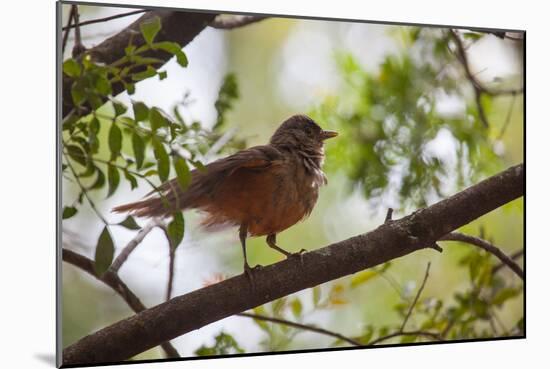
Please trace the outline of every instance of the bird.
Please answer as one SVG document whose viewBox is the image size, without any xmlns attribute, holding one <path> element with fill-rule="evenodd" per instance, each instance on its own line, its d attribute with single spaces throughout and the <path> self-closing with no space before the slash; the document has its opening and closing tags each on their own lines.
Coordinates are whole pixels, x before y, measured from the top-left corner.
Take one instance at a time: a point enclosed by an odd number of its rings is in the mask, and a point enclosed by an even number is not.
<svg viewBox="0 0 550 369">
<path fill-rule="evenodd" d="M 338 132 L 322 129 L 309 115 L 297 114 L 289 117 L 274 132 L 267 145 L 253 146 L 207 164 L 203 170 L 195 169 L 191 171 L 191 181 L 186 189 L 181 188 L 176 178 L 165 182 L 143 200 L 114 207 L 112 212 L 125 213 L 140 217 L 163 218 L 171 216 L 175 212 L 190 209 L 198 209 L 206 214 L 201 225 L 208 230 L 218 229 L 222 226 L 238 227 L 244 262 L 244 273 L 252 279 L 252 269 L 247 261 L 246 238 L 265 236 L 267 245 L 287 257 L 303 253 L 291 253 L 278 246 L 276 239 L 277 235 L 310 215 L 318 199 L 320 187 L 327 184 L 327 178 L 322 169 L 324 161 L 324 141 L 337 136 Z"/>
</svg>

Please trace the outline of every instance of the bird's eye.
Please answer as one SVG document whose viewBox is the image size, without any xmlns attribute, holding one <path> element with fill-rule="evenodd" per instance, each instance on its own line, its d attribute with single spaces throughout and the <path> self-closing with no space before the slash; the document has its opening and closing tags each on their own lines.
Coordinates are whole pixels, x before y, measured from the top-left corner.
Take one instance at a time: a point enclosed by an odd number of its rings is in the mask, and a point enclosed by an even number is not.
<svg viewBox="0 0 550 369">
<path fill-rule="evenodd" d="M 308 136 L 312 136 L 313 135 L 313 131 L 311 127 L 307 127 L 306 126 L 305 131 Z"/>
</svg>

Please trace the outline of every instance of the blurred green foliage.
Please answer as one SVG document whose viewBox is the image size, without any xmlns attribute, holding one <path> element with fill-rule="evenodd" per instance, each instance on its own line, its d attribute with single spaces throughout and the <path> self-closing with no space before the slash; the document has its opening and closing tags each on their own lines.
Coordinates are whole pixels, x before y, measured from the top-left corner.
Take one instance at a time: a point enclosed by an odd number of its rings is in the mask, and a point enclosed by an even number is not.
<svg viewBox="0 0 550 369">
<path fill-rule="evenodd" d="M 398 200 L 402 210 L 425 206 L 435 199 L 445 197 L 489 174 L 494 173 L 503 168 L 502 160 L 493 149 L 494 142 L 489 136 L 489 129 L 482 124 L 474 99 L 467 97 L 471 86 L 467 80 L 457 78 L 457 73 L 460 69 L 448 30 L 410 27 L 401 27 L 398 32 L 403 44 L 400 52 L 386 56 L 376 72 L 369 72 L 349 53 L 338 54 L 338 64 L 345 84 L 343 88 L 327 97 L 324 102 L 312 110 L 313 117 L 339 131 L 341 135 L 335 143 L 329 146 L 327 154 L 331 159 L 327 168 L 332 171 L 343 171 L 353 184 L 359 185 L 367 199 L 375 199 L 388 194 Z M 451 156 L 429 150 L 430 143 L 443 131 L 450 132 L 453 142 L 448 143 Z M 465 105 L 464 111 L 456 113 L 442 112 L 437 103 L 443 98 L 455 98 Z M 488 97 L 483 100 L 484 109 L 491 110 L 492 98 Z"/>
</svg>

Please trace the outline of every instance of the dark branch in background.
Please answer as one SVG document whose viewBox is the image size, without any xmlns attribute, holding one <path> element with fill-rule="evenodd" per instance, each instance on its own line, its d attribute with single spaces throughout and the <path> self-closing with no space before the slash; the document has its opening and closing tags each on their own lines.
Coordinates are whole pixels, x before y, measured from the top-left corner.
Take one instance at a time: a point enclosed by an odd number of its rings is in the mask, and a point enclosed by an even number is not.
<svg viewBox="0 0 550 369">
<path fill-rule="evenodd" d="M 517 95 L 514 94 L 507 113 L 506 119 L 497 138 L 499 141 L 503 137 L 511 121 L 512 113 L 513 109 L 516 99 Z"/>
<path fill-rule="evenodd" d="M 146 43 L 140 32 L 140 24 L 155 18 L 159 17 L 162 27 L 155 39 L 156 42 L 167 41 L 177 42 L 182 48 L 186 45 L 198 35 L 214 18 L 217 14 L 183 12 L 159 10 L 145 12 L 145 14 L 120 32 L 87 51 L 94 61 L 97 62 L 108 64 L 120 59 L 125 55 L 125 49 L 131 42 L 138 48 Z M 74 107 L 71 92 L 72 79 L 63 75 L 62 92 L 62 114 L 63 118 L 69 114 Z M 173 55 L 158 49 L 143 54 L 144 57 L 154 57 L 162 60 L 166 63 Z M 122 83 L 114 83 L 112 86 L 113 96 L 125 90 Z M 163 66 L 160 63 L 154 65 L 155 69 Z M 140 71 L 136 68 L 136 72 Z"/>
<path fill-rule="evenodd" d="M 449 33 L 457 48 L 457 57 L 463 68 L 467 78 L 470 82 L 474 90 L 476 105 L 480 119 L 486 128 L 489 126 L 485 111 L 482 105 L 481 97 L 484 93 L 491 96 L 508 95 L 514 95 L 523 93 L 523 88 L 515 89 L 505 89 L 499 90 L 489 89 L 480 82 L 470 68 L 468 59 L 464 45 L 460 37 L 452 28 Z"/>
<path fill-rule="evenodd" d="M 524 254 L 524 250 L 522 249 L 520 250 L 519 250 L 510 255 L 510 259 L 515 260 L 516 260 L 523 256 Z M 493 268 L 492 273 L 494 274 L 501 270 L 506 265 L 505 263 L 501 263 Z"/>
<path fill-rule="evenodd" d="M 81 339 L 63 350 L 63 361 L 65 365 L 111 362 L 124 360 L 166 341 L 225 318 L 288 295 L 389 261 L 428 247 L 448 233 L 517 198 L 524 194 L 524 167 L 521 163 L 431 206 L 419 210 L 408 216 L 382 225 L 370 232 L 303 254 L 301 258 L 292 258 L 254 270 L 255 288 L 251 288 L 249 279 L 243 274 L 175 298 L 104 328 Z"/>
<path fill-rule="evenodd" d="M 524 274 L 522 270 L 511 258 L 506 255 L 497 247 L 493 245 L 487 241 L 480 238 L 468 235 L 463 234 L 458 232 L 453 232 L 444 236 L 439 240 L 446 241 L 457 241 L 467 243 L 481 248 L 499 258 L 501 262 L 508 266 L 511 269 L 522 279 L 524 279 Z"/>
<path fill-rule="evenodd" d="M 82 43 L 80 28 L 78 5 L 71 5 L 73 12 L 73 18 L 75 30 L 75 38 L 74 45 L 72 51 L 72 57 L 75 58 L 77 57 L 86 51 L 86 49 Z"/>
<path fill-rule="evenodd" d="M 423 281 L 410 307 L 400 328 L 399 332 L 401 333 L 403 332 L 405 327 L 418 300 L 424 288 L 428 278 L 429 277 L 430 263 L 428 263 Z"/>
<path fill-rule="evenodd" d="M 285 325 L 300 329 L 314 332 L 333 337 L 349 343 L 356 346 L 361 346 L 360 342 L 353 339 L 331 331 L 313 326 L 289 321 L 287 320 L 255 314 L 243 312 L 243 313 L 234 314 L 237 316 L 252 318 L 258 320 L 273 322 L 279 324 Z"/>
<path fill-rule="evenodd" d="M 220 15 L 215 18 L 208 26 L 218 29 L 223 29 L 227 30 L 241 27 L 261 21 L 270 17 L 262 16 L 230 16 Z"/>
<path fill-rule="evenodd" d="M 64 32 L 62 43 L 62 53 L 64 53 L 68 39 L 69 33 L 69 28 L 71 28 L 74 16 L 74 7 L 71 6 L 67 22 L 67 26 L 62 29 L 66 32 Z"/>
<path fill-rule="evenodd" d="M 95 272 L 94 262 L 91 260 L 70 250 L 64 248 L 62 251 L 62 260 L 85 271 L 117 292 L 136 314 L 147 309 L 139 299 L 114 272 L 108 271 L 101 276 L 98 276 Z M 160 344 L 165 353 L 168 358 L 176 358 L 180 357 L 179 354 L 169 341 L 167 341 Z"/>
<path fill-rule="evenodd" d="M 85 21 L 80 23 L 80 27 L 85 26 L 92 24 L 109 21 L 112 20 L 121 18 L 133 15 L 143 13 L 147 11 L 147 10 L 142 9 L 144 10 L 138 10 L 119 14 L 107 17 L 94 19 L 92 20 Z M 75 27 L 74 25 L 68 24 L 68 25 L 62 28 L 63 31 L 68 30 Z"/>
<path fill-rule="evenodd" d="M 436 333 L 424 331 L 398 331 L 400 332 L 393 333 L 376 339 L 369 343 L 368 346 L 372 346 L 377 344 L 381 342 L 395 337 L 404 336 L 424 336 L 435 340 L 442 341 L 443 341 L 443 337 L 440 335 Z"/>
</svg>

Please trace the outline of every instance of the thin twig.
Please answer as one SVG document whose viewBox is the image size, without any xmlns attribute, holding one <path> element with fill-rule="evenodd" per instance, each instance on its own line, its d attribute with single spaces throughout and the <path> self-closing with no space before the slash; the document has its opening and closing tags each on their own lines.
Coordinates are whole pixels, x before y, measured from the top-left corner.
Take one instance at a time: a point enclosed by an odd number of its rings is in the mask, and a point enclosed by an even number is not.
<svg viewBox="0 0 550 369">
<path fill-rule="evenodd" d="M 523 93 L 523 88 L 503 89 L 495 89 L 489 88 L 481 83 L 477 78 L 475 73 L 472 72 L 470 68 L 468 59 L 463 42 L 455 31 L 451 29 L 449 32 L 455 43 L 457 47 L 458 54 L 457 56 L 459 61 L 465 70 L 466 76 L 471 83 L 473 87 L 481 92 L 491 96 L 508 95 L 514 95 Z"/>
<path fill-rule="evenodd" d="M 75 31 L 75 39 L 73 48 L 72 53 L 72 57 L 75 58 L 87 50 L 86 49 L 82 42 L 80 28 L 78 5 L 71 5 L 74 10 L 73 16 Z"/>
<path fill-rule="evenodd" d="M 497 139 L 499 140 L 502 139 L 503 136 L 511 120 L 512 113 L 516 98 L 517 95 L 513 95 L 512 97 L 512 101 L 511 102 L 508 110 L 507 115 L 505 122 L 502 127 L 498 137 Z"/>
<path fill-rule="evenodd" d="M 233 16 L 228 19 L 225 19 L 224 16 L 217 16 L 209 25 L 210 27 L 218 29 L 232 29 L 241 27 L 261 21 L 270 17 L 262 16 Z"/>
<path fill-rule="evenodd" d="M 62 260 L 88 273 L 111 288 L 118 293 L 134 312 L 138 313 L 146 309 L 146 308 L 140 300 L 127 286 L 116 273 L 109 270 L 100 276 L 95 273 L 94 261 L 73 251 L 63 248 L 62 251 Z M 165 352 L 168 358 L 175 358 L 180 357 L 179 354 L 169 341 L 161 343 L 161 346 Z"/>
<path fill-rule="evenodd" d="M 83 193 L 91 207 L 98 217 L 106 226 L 109 225 L 109 224 L 97 208 L 94 202 L 91 198 L 88 193 L 88 191 L 84 186 L 80 180 L 76 172 L 76 171 L 70 161 L 65 152 L 63 152 L 63 156 L 65 157 L 65 160 L 72 173 L 74 178 L 75 178 L 76 182 L 80 188 L 82 193 Z"/>
<path fill-rule="evenodd" d="M 501 90 L 489 89 L 480 82 L 470 68 L 468 59 L 464 45 L 459 35 L 455 31 L 451 29 L 449 33 L 457 48 L 457 58 L 463 68 L 467 78 L 470 82 L 474 90 L 476 104 L 479 117 L 484 126 L 488 127 L 489 125 L 485 111 L 482 104 L 482 95 L 486 94 L 491 96 L 506 95 L 510 94 L 515 95 L 523 92 L 523 88 L 515 89 L 509 89 Z"/>
<path fill-rule="evenodd" d="M 107 17 L 90 20 L 80 23 L 80 27 L 85 26 L 92 24 L 109 21 L 112 20 L 137 14 L 146 12 L 148 10 L 136 10 L 138 11 L 133 11 L 119 14 Z M 68 25 L 64 27 L 63 26 L 62 30 L 66 30 L 75 27 L 75 25 Z"/>
<path fill-rule="evenodd" d="M 419 336 L 423 336 L 431 338 L 435 340 L 442 341 L 445 339 L 442 336 L 437 333 L 424 331 L 399 331 L 401 332 L 396 332 L 376 339 L 372 341 L 368 344 L 368 346 L 372 346 L 381 342 L 395 337 L 402 336 L 408 336 L 412 335 Z"/>
<path fill-rule="evenodd" d="M 330 336 L 344 341 L 356 346 L 361 346 L 362 344 L 358 341 L 335 332 L 309 325 L 293 322 L 287 320 L 255 314 L 243 312 L 243 313 L 234 314 L 243 317 L 253 318 L 254 319 L 272 322 L 289 326 Z"/>
<path fill-rule="evenodd" d="M 510 255 L 510 259 L 515 260 L 516 260 L 523 256 L 524 252 L 524 250 L 522 249 L 520 250 L 519 250 Z M 494 267 L 492 271 L 492 275 L 496 273 L 504 267 L 505 265 L 504 263 L 500 263 L 500 264 Z"/>
<path fill-rule="evenodd" d="M 153 218 L 147 225 L 140 230 L 137 234 L 124 248 L 110 266 L 109 271 L 116 273 L 129 256 L 135 249 L 143 240 L 156 226 L 162 225 L 159 219 Z"/>
<path fill-rule="evenodd" d="M 388 208 L 384 223 L 386 223 L 392 220 L 393 208 Z"/>
<path fill-rule="evenodd" d="M 511 258 L 506 255 L 497 247 L 493 245 L 487 241 L 480 238 L 464 234 L 457 232 L 452 232 L 439 239 L 442 241 L 457 241 L 467 243 L 481 248 L 497 257 L 502 262 L 515 272 L 523 281 L 524 278 L 524 274 L 521 268 Z"/>
<path fill-rule="evenodd" d="M 168 242 L 169 252 L 169 269 L 167 285 L 166 294 L 165 300 L 167 301 L 171 299 L 173 287 L 175 259 L 175 251 L 176 247 L 173 244 L 172 240 L 169 235 L 167 225 L 163 224 L 159 226 L 163 231 L 166 237 Z"/>
<path fill-rule="evenodd" d="M 74 8 L 71 6 L 68 18 L 67 25 L 63 30 L 65 31 L 63 36 L 62 45 L 62 53 L 64 53 L 68 39 L 70 26 L 72 25 L 74 14 Z"/>
<path fill-rule="evenodd" d="M 426 268 L 424 279 L 410 307 L 400 328 L 399 332 L 403 332 L 406 325 L 418 300 L 424 288 L 426 283 L 429 276 L 429 272 L 431 263 L 429 261 Z"/>
</svg>

